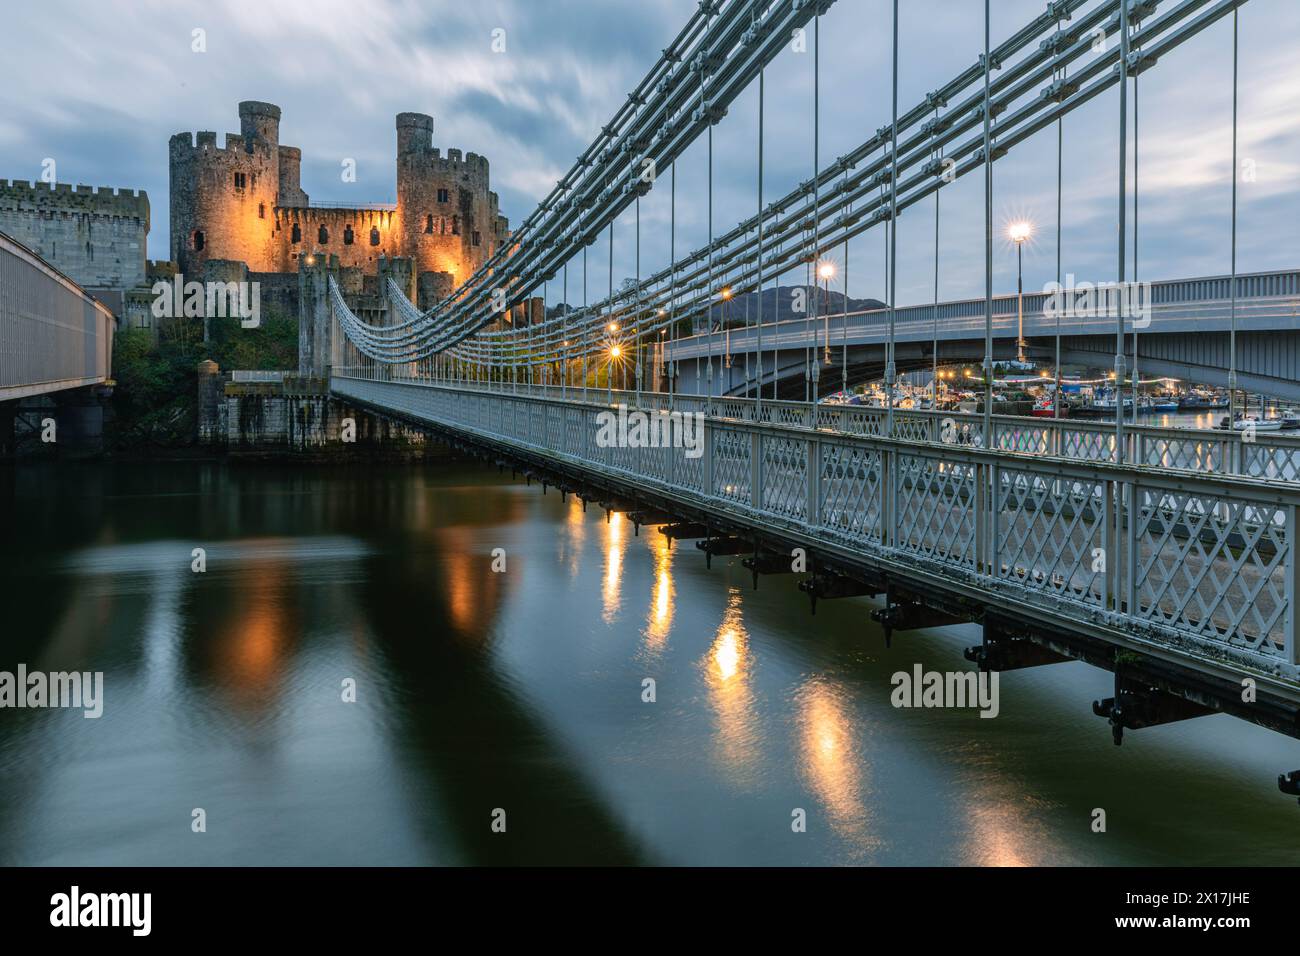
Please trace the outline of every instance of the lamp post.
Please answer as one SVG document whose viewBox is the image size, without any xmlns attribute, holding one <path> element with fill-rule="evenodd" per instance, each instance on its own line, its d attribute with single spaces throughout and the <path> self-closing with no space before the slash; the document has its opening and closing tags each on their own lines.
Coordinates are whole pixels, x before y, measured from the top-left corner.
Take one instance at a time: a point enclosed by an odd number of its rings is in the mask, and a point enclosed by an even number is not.
<svg viewBox="0 0 1300 956">
<path fill-rule="evenodd" d="M 835 274 L 835 267 L 833 262 L 823 261 L 818 265 L 817 274 L 824 284 L 824 307 L 823 311 L 824 325 L 824 364 L 828 366 L 832 365 L 831 353 L 829 342 L 829 282 Z"/>
<path fill-rule="evenodd" d="M 721 291 L 720 295 L 723 305 L 721 323 L 724 335 L 724 367 L 730 369 L 732 365 L 732 356 L 730 350 L 730 331 L 728 319 L 728 303 L 732 296 L 732 290 L 728 287 L 724 287 Z"/>
<path fill-rule="evenodd" d="M 1019 221 L 1009 226 L 1009 238 L 1016 244 L 1018 267 L 1018 323 L 1017 346 L 1017 361 L 1023 364 L 1026 360 L 1026 344 L 1024 336 L 1023 319 L 1023 246 L 1032 234 L 1032 225 L 1026 221 Z"/>
</svg>

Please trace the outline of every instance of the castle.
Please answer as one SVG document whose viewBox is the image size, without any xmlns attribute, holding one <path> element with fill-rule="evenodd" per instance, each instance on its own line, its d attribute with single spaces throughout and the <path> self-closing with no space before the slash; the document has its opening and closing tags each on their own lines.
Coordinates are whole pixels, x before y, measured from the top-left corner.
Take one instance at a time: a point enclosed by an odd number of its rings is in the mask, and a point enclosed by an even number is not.
<svg viewBox="0 0 1300 956">
<path fill-rule="evenodd" d="M 380 259 L 409 259 L 422 306 L 450 293 L 484 263 L 509 236 L 507 219 L 498 213 L 498 196 L 489 189 L 489 167 L 486 157 L 449 148 L 445 157 L 432 144 L 433 118 L 421 113 L 397 114 L 396 204 L 363 204 L 351 207 L 311 206 L 300 182 L 301 149 L 279 143 L 280 108 L 272 104 L 247 100 L 239 104 L 240 134 L 227 133 L 221 147 L 214 132 L 178 133 L 169 142 L 171 258 L 186 277 L 200 278 L 211 271 L 206 263 L 242 264 L 247 273 L 298 273 L 299 261 L 325 255 L 343 268 L 376 275 Z"/>
</svg>

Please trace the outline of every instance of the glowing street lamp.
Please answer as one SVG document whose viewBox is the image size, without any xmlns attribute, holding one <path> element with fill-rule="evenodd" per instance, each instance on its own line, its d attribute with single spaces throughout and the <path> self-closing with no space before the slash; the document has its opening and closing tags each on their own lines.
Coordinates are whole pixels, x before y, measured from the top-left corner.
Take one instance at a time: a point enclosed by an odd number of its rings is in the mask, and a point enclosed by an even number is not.
<svg viewBox="0 0 1300 956">
<path fill-rule="evenodd" d="M 1018 325 L 1017 356 L 1019 363 L 1024 363 L 1026 359 L 1026 346 L 1023 327 L 1023 245 L 1032 236 L 1032 225 L 1027 221 L 1021 220 L 1011 224 L 1008 231 L 1009 238 L 1015 243 L 1017 249 L 1018 271 Z"/>
<path fill-rule="evenodd" d="M 824 260 L 817 265 L 816 276 L 824 282 L 824 308 L 822 309 L 824 322 L 824 350 L 823 363 L 827 366 L 832 365 L 831 353 L 829 343 L 829 281 L 835 274 L 835 264 L 828 260 Z"/>
</svg>

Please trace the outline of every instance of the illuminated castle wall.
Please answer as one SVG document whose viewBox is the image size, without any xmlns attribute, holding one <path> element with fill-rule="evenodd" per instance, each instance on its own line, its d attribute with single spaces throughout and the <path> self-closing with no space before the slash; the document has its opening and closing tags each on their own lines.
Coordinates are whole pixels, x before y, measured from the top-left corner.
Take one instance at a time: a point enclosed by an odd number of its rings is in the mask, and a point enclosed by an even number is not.
<svg viewBox="0 0 1300 956">
<path fill-rule="evenodd" d="M 239 104 L 240 134 L 226 133 L 224 146 L 218 146 L 215 132 L 179 133 L 170 139 L 170 251 L 181 272 L 198 277 L 209 259 L 244 262 L 251 273 L 297 272 L 300 258 L 321 254 L 338 257 L 339 265 L 375 273 L 380 256 L 412 258 L 421 288 L 453 289 L 477 269 L 508 236 L 508 221 L 498 213 L 498 196 L 489 189 L 489 166 L 486 157 L 450 148 L 445 158 L 432 144 L 433 118 L 421 113 L 402 113 L 397 115 L 396 207 L 371 204 L 354 208 L 312 207 L 300 183 L 301 150 L 279 143 L 280 108 L 270 103 L 247 101 Z"/>
</svg>

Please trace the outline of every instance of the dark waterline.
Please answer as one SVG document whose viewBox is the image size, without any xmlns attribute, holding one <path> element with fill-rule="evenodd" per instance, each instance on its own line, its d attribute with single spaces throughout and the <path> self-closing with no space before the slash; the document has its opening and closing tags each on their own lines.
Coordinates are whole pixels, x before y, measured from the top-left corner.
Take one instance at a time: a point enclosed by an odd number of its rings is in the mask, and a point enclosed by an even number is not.
<svg viewBox="0 0 1300 956">
<path fill-rule="evenodd" d="M 192 463 L 33 465 L 0 472 L 4 508 L 2 669 L 104 671 L 105 716 L 86 720 L 78 710 L 0 710 L 0 862 L 7 864 L 422 864 L 591 862 L 693 864 L 1294 864 L 1300 861 L 1300 809 L 1275 790 L 1276 773 L 1300 767 L 1300 743 L 1222 716 L 1137 732 L 1117 749 L 1089 702 L 1110 693 L 1110 675 L 1075 662 L 1004 675 L 998 718 L 980 719 L 975 710 L 897 710 L 889 704 L 894 671 L 967 669 L 961 649 L 979 638 L 973 625 L 900 635 L 887 652 L 864 598 L 822 603 L 813 619 L 792 575 L 765 579 L 756 593 L 738 559 L 717 559 L 711 572 L 689 542 L 669 552 L 662 536 L 511 481 L 477 465 L 450 462 L 343 470 Z M 207 833 L 191 833 L 192 809 L 206 810 Z M 206 548 L 207 572 L 191 572 L 193 548 Z M 807 833 L 791 832 L 793 809 L 807 811 Z M 491 832 L 494 809 L 506 810 L 507 833 Z M 356 680 L 357 703 L 342 702 L 343 679 Z M 1093 809 L 1106 810 L 1107 833 L 1092 832 Z M 656 680 L 656 703 L 642 702 L 643 679 Z M 506 572 L 492 572 L 495 548 L 505 549 Z"/>
</svg>

